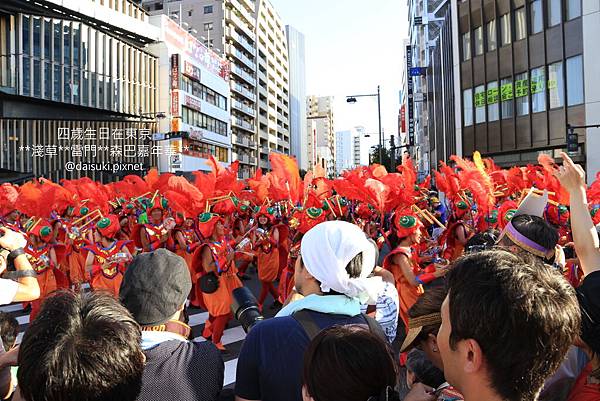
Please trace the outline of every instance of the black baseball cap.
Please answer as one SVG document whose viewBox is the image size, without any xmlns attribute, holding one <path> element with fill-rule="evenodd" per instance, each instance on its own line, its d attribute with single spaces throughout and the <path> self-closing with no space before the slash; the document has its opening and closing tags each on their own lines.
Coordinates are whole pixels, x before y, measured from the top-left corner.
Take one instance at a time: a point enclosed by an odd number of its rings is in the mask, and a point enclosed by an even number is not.
<svg viewBox="0 0 600 401">
<path fill-rule="evenodd" d="M 142 326 L 153 326 L 167 322 L 186 301 L 192 286 L 190 273 L 185 260 L 181 257 L 165 249 L 158 250 L 137 255 L 126 270 L 120 289 L 119 297 L 124 306 L 130 311 L 138 323 Z"/>
</svg>

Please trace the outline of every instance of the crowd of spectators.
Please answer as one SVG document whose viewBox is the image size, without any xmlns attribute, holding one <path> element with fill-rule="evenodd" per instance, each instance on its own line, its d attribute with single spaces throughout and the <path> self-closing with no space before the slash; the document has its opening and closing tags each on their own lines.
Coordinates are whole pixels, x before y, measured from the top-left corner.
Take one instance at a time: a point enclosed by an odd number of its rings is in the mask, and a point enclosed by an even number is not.
<svg viewBox="0 0 600 401">
<path fill-rule="evenodd" d="M 564 155 L 564 164 L 556 175 L 570 195 L 570 212 L 575 251 L 586 278 L 576 289 L 559 272 L 560 252 L 549 258 L 535 256 L 514 246 L 497 232 L 483 233 L 466 246 L 466 254 L 452 264 L 442 285 L 428 289 L 408 311 L 408 330 L 401 337 L 400 353 L 408 353 L 404 367 L 391 344 L 396 336 L 398 301 L 385 290 L 393 281 L 388 272 L 377 267 L 378 251 L 358 226 L 340 220 L 320 223 L 304 235 L 296 264 L 294 293 L 275 318 L 260 322 L 250 330 L 238 358 L 235 393 L 237 401 L 356 401 L 505 400 L 600 401 L 600 255 L 598 235 L 588 212 L 584 171 Z M 190 328 L 185 323 L 185 305 L 193 283 L 184 259 L 163 249 L 137 255 L 126 271 L 118 299 L 105 294 L 58 291 L 46 299 L 37 317 L 30 323 L 19 346 L 15 346 L 18 323 L 8 314 L 0 314 L 0 396 L 25 401 L 186 400 L 218 400 L 223 387 L 224 365 L 221 354 L 211 342 L 190 342 Z M 0 246 L 9 253 L 0 255 L 0 274 L 10 262 L 21 275 L 0 279 L 0 304 L 33 300 L 39 295 L 36 279 L 22 251 L 23 236 L 3 228 Z M 523 236 L 535 239 L 549 249 L 555 248 L 559 237 L 543 219 L 521 214 L 512 225 Z M 446 211 L 437 205 L 438 218 L 444 219 Z M 409 388 L 403 397 L 399 389 Z M 366 304 L 377 305 L 369 311 Z"/>
</svg>

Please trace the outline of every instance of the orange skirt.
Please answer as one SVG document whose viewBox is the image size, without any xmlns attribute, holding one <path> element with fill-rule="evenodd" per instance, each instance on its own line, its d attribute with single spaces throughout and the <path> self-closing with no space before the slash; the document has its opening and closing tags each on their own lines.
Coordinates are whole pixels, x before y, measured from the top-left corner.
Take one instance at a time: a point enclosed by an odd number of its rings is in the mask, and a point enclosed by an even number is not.
<svg viewBox="0 0 600 401">
<path fill-rule="evenodd" d="M 258 276 L 261 281 L 269 282 L 273 282 L 277 279 L 279 272 L 279 250 L 273 247 L 271 253 L 265 253 L 261 250 L 258 251 Z"/>
<path fill-rule="evenodd" d="M 180 256 L 185 260 L 191 275 L 193 276 L 195 273 L 193 270 L 193 254 L 188 253 L 186 250 L 181 249 L 177 249 L 175 253 Z"/>
<path fill-rule="evenodd" d="M 72 251 L 66 258 L 66 262 L 68 266 L 68 274 L 71 284 L 79 284 L 85 282 L 89 280 L 88 276 L 85 270 L 85 263 L 86 261 L 84 257 L 80 252 L 76 251 Z"/>
<path fill-rule="evenodd" d="M 233 268 L 219 276 L 219 288 L 214 293 L 210 294 L 202 293 L 202 297 L 205 305 L 210 315 L 215 317 L 231 313 L 232 295 L 233 290 L 243 286 L 236 274 L 237 270 Z"/>
<path fill-rule="evenodd" d="M 400 307 L 400 317 L 404 323 L 406 330 L 408 330 L 408 310 L 414 305 L 421 294 L 422 294 L 421 287 L 413 287 L 409 283 L 402 279 L 396 282 L 396 287 L 399 295 Z"/>
<path fill-rule="evenodd" d="M 114 297 L 118 297 L 120 288 L 123 278 L 122 273 L 118 273 L 115 277 L 111 278 L 106 277 L 104 274 L 101 273 L 94 276 L 91 281 L 91 286 L 94 291 L 102 291 L 107 292 L 114 296 Z"/>
</svg>

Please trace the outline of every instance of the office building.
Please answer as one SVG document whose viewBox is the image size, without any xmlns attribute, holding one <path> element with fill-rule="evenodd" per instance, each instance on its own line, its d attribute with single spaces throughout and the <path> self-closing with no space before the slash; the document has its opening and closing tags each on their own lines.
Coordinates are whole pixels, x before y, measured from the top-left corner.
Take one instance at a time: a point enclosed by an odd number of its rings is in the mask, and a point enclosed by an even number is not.
<svg viewBox="0 0 600 401">
<path fill-rule="evenodd" d="M 600 55 L 597 42 L 600 35 L 600 7 L 597 0 L 519 0 L 511 2 L 507 0 L 467 0 L 459 2 L 454 1 L 458 14 L 455 38 L 458 42 L 460 86 L 456 89 L 456 99 L 461 101 L 462 152 L 467 155 L 478 149 L 484 156 L 493 157 L 498 164 L 509 166 L 534 162 L 541 151 L 556 157 L 566 145 L 567 125 L 582 126 L 599 123 L 600 107 Z M 576 160 L 587 165 L 588 177 L 593 177 L 600 168 L 600 142 L 598 129 L 578 129 L 579 148 Z"/>
<path fill-rule="evenodd" d="M 257 55 L 258 101 L 259 166 L 263 169 L 269 169 L 270 165 L 268 157 L 270 152 L 290 153 L 289 110 L 289 71 L 287 43 L 283 23 L 276 11 L 268 0 L 257 0 L 255 16 L 256 20 Z"/>
<path fill-rule="evenodd" d="M 303 34 L 290 25 L 286 25 L 286 33 L 288 50 L 289 70 L 289 104 L 290 116 L 289 120 L 290 130 L 290 154 L 296 157 L 300 169 L 308 170 L 308 149 L 306 132 L 307 130 L 306 109 L 305 105 L 306 97 L 305 45 L 305 39 Z"/>
<path fill-rule="evenodd" d="M 437 167 L 438 160 L 448 160 L 449 156 L 456 153 L 456 147 L 454 95 L 455 91 L 453 68 L 454 59 L 452 25 L 452 10 L 448 0 L 409 0 L 409 39 L 405 41 L 405 69 L 402 73 L 403 77 L 403 87 L 399 117 L 399 133 L 405 130 L 403 145 L 410 145 L 408 149 L 416 161 L 419 177 L 423 177 L 430 173 L 431 169 Z"/>
<path fill-rule="evenodd" d="M 157 58 L 148 52 L 147 45 L 158 39 L 158 29 L 149 24 L 146 12 L 131 1 L 81 0 L 73 3 L 56 0 L 41 0 L 34 2 L 3 0 L 0 4 L 0 166 L 5 180 L 16 181 L 23 177 L 42 176 L 56 180 L 87 175 L 94 179 L 106 181 L 115 179 L 124 174 L 141 173 L 155 163 L 156 157 L 150 135 L 156 131 L 157 107 Z M 138 171 L 78 170 L 69 171 L 65 167 L 69 162 L 84 163 L 137 164 Z"/>
<path fill-rule="evenodd" d="M 191 34 L 204 41 L 205 45 L 231 61 L 230 97 L 232 142 L 233 146 L 232 161 L 240 160 L 240 178 L 247 178 L 253 173 L 258 163 L 257 106 L 257 64 L 256 19 L 255 12 L 257 6 L 253 0 L 143 0 L 143 6 L 151 15 L 160 14 L 167 14 Z"/>
<path fill-rule="evenodd" d="M 159 143 L 178 150 L 177 153 L 160 155 L 158 164 L 160 172 L 185 173 L 191 177 L 191 172 L 198 170 L 210 171 L 207 161 L 211 154 L 218 161 L 225 165 L 229 165 L 231 158 L 230 101 L 230 63 L 211 50 L 166 15 L 150 16 L 150 23 L 160 28 L 160 41 L 148 47 L 159 59 L 158 81 L 159 85 L 159 108 L 166 111 L 166 118 L 160 121 L 160 133 L 156 134 L 154 139 Z"/>
<path fill-rule="evenodd" d="M 353 133 L 350 129 L 346 131 L 342 131 L 336 132 L 336 173 L 339 177 L 344 170 L 352 169 L 354 165 L 353 150 L 354 145 L 353 140 Z"/>
<path fill-rule="evenodd" d="M 307 114 L 307 137 L 309 168 L 319 164 L 326 171 L 327 176 L 333 176 L 335 173 L 336 162 L 335 133 L 334 125 L 333 96 L 326 97 L 308 96 L 306 100 Z"/>
</svg>

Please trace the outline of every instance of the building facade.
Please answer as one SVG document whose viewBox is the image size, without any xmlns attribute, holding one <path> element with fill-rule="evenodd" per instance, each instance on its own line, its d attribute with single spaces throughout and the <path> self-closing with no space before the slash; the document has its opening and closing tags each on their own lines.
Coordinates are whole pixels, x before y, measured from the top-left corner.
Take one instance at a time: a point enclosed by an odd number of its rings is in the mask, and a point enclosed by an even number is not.
<svg viewBox="0 0 600 401">
<path fill-rule="evenodd" d="M 348 170 L 353 168 L 354 164 L 354 150 L 353 133 L 350 129 L 346 131 L 342 131 L 336 132 L 336 173 L 338 176 L 341 175 L 344 170 Z"/>
<path fill-rule="evenodd" d="M 257 6 L 253 0 L 143 0 L 143 6 L 151 15 L 166 14 L 179 23 L 181 27 L 204 41 L 205 45 L 231 61 L 230 97 L 232 142 L 233 146 L 232 161 L 240 160 L 240 176 L 245 179 L 253 173 L 258 164 L 259 152 L 258 148 L 257 113 L 258 108 L 257 95 L 257 48 L 255 11 Z"/>
<path fill-rule="evenodd" d="M 305 39 L 303 34 L 290 25 L 286 25 L 286 34 L 288 50 L 288 55 L 290 75 L 289 93 L 290 125 L 290 154 L 296 157 L 300 169 L 308 170 L 308 157 L 306 107 L 305 108 L 306 96 L 306 80 L 305 57 Z"/>
<path fill-rule="evenodd" d="M 461 101 L 462 152 L 467 155 L 477 150 L 502 165 L 517 165 L 535 161 L 541 151 L 556 157 L 566 145 L 567 125 L 580 126 L 598 123 L 600 81 L 596 78 L 600 72 L 597 39 L 600 34 L 600 5 L 597 0 L 517 0 L 512 2 L 505 0 L 467 0 L 456 3 L 458 14 L 457 38 L 460 52 L 460 84 L 455 97 Z M 587 165 L 588 177 L 593 177 L 600 168 L 600 156 L 594 151 L 600 147 L 597 130 L 579 129 L 579 151 L 575 159 Z"/>
<path fill-rule="evenodd" d="M 288 52 L 283 23 L 270 2 L 266 0 L 144 0 L 143 4 L 150 14 L 168 14 L 190 33 L 203 40 L 207 46 L 231 61 L 231 122 L 233 150 L 231 159 L 240 161 L 240 177 L 246 178 L 253 174 L 257 167 L 269 168 L 268 153 L 272 151 L 290 154 L 289 99 L 289 77 Z"/>
<path fill-rule="evenodd" d="M 336 159 L 335 136 L 334 122 L 333 101 L 333 97 L 326 97 L 308 96 L 306 100 L 307 114 L 307 137 L 309 168 L 319 164 L 324 169 L 329 177 L 335 175 Z"/>
<path fill-rule="evenodd" d="M 288 51 L 284 27 L 281 19 L 269 0 L 257 0 L 255 15 L 257 44 L 258 110 L 259 156 L 259 166 L 263 169 L 270 169 L 270 163 L 268 157 L 270 152 L 290 153 L 289 108 L 289 74 Z"/>
<path fill-rule="evenodd" d="M 187 173 L 198 170 L 210 171 L 207 161 L 211 154 L 218 161 L 228 166 L 231 160 L 230 93 L 229 81 L 230 77 L 230 63 L 211 50 L 166 15 L 150 16 L 150 23 L 160 28 L 160 42 L 150 46 L 150 51 L 159 58 L 158 80 L 159 84 L 159 108 L 166 111 L 166 116 L 159 124 L 159 132 L 154 139 L 177 152 L 161 154 L 158 165 L 160 172 Z"/>
<path fill-rule="evenodd" d="M 86 175 L 98 180 L 113 180 L 124 174 L 140 172 L 155 164 L 156 156 L 151 147 L 151 133 L 156 132 L 157 104 L 157 58 L 148 52 L 147 45 L 158 39 L 158 29 L 149 24 L 147 14 L 131 1 L 82 0 L 68 5 L 61 0 L 43 0 L 25 3 L 17 0 L 5 0 L 0 3 L 0 166 L 7 180 L 18 179 L 20 175 L 41 176 L 53 179 L 70 178 Z M 135 164 L 137 171 L 125 170 L 118 171 L 99 168 L 82 169 L 81 163 Z M 71 162 L 75 163 L 75 169 L 68 168 Z"/>
</svg>

